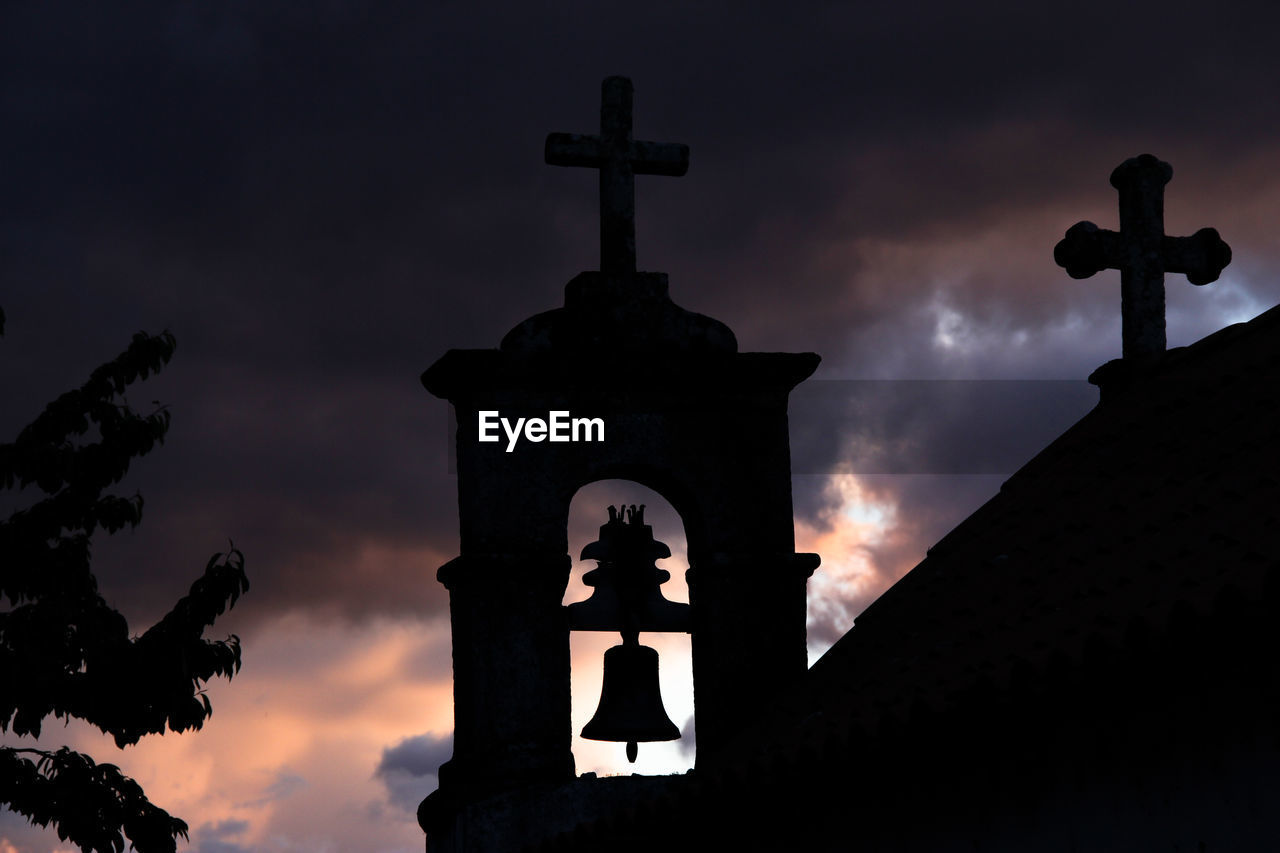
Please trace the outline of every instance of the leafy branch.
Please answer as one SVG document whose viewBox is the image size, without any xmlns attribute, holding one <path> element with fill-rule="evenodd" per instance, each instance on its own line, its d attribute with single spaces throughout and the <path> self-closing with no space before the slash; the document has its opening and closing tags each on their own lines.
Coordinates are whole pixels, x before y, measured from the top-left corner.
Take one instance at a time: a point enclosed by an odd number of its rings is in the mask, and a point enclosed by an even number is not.
<svg viewBox="0 0 1280 853">
<path fill-rule="evenodd" d="M 249 588 L 242 555 L 235 547 L 213 556 L 186 596 L 142 636 L 131 639 L 126 619 L 103 600 L 90 567 L 91 537 L 99 528 L 109 534 L 141 522 L 144 499 L 103 493 L 125 476 L 132 461 L 162 444 L 171 419 L 163 406 L 148 414 L 136 413 L 122 396 L 129 385 L 160 371 L 172 356 L 177 342 L 168 331 L 156 336 L 138 333 L 123 354 L 93 371 L 87 383 L 58 397 L 10 443 L 0 445 L 0 489 L 36 487 L 45 496 L 0 523 L 0 603 L 9 605 L 0 614 L 0 731 L 38 736 L 45 717 L 80 718 L 112 735 L 119 747 L 134 744 L 144 735 L 200 728 L 213 711 L 203 686 L 216 675 L 231 678 L 241 666 L 240 639 L 234 635 L 223 641 L 206 640 L 202 633 Z M 111 766 L 65 748 L 54 751 L 0 748 L 0 800 L 39 825 L 55 824 L 59 835 L 89 851 L 122 851 L 125 835 L 140 853 L 172 851 L 187 825 L 151 804 L 139 786 Z M 35 763 L 19 753 L 37 754 Z"/>
</svg>

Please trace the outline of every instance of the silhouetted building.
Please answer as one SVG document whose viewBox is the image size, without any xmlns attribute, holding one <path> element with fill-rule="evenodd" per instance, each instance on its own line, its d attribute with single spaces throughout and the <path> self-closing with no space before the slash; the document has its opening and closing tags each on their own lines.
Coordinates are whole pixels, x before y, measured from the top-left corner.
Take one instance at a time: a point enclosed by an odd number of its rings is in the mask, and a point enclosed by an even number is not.
<svg viewBox="0 0 1280 853">
<path fill-rule="evenodd" d="M 687 788 L 580 827 L 543 850 L 762 849 L 901 851 L 1251 851 L 1280 849 L 1280 667 L 1277 663 L 1280 563 L 1280 314 L 1279 306 L 1245 324 L 1233 325 L 1186 348 L 1172 350 L 1122 390 L 1103 386 L 1103 402 L 1009 479 L 993 498 L 929 550 L 928 557 L 859 616 L 853 629 L 810 669 L 799 695 L 738 735 L 738 764 L 695 776 Z"/>
<path fill-rule="evenodd" d="M 1159 289 L 1160 312 L 1130 326 L 1126 296 L 1126 357 L 1106 364 L 1089 379 L 1102 390 L 1098 406 L 1008 479 L 998 494 L 929 550 L 927 558 L 857 617 L 854 628 L 812 667 L 797 694 L 740 732 L 730 751 L 742 760 L 691 779 L 686 788 L 639 803 L 531 848 L 558 851 L 615 850 L 774 849 L 886 851 L 1250 851 L 1280 849 L 1280 667 L 1277 663 L 1280 586 L 1280 306 L 1183 348 L 1165 352 L 1162 279 L 1167 268 L 1157 262 L 1144 273 Z M 1197 276 L 1211 281 L 1231 256 L 1216 234 L 1196 236 L 1214 260 Z M 1116 170 L 1146 169 L 1168 180 L 1168 165 L 1144 156 Z"/>
<path fill-rule="evenodd" d="M 455 704 L 454 754 L 439 772 L 440 787 L 418 810 L 431 850 L 501 850 L 581 821 L 671 782 L 662 778 L 576 779 L 571 748 L 569 615 L 562 603 L 571 567 L 566 530 L 570 501 L 581 485 L 621 477 L 648 486 L 667 498 L 684 521 L 689 569 L 688 625 L 668 626 L 691 632 L 698 767 L 715 767 L 724 745 L 747 719 L 762 693 L 776 696 L 796 689 L 807 668 L 805 583 L 819 563 L 816 554 L 795 554 L 787 415 L 788 395 L 820 362 L 814 353 L 742 353 L 726 325 L 679 307 L 669 298 L 666 274 L 635 271 L 633 174 L 683 174 L 689 157 L 686 146 L 633 140 L 631 132 L 631 83 L 622 77 L 605 80 L 600 135 L 551 134 L 545 150 L 548 163 L 600 168 L 602 271 L 582 273 L 567 284 L 564 307 L 535 316 L 515 327 L 495 350 L 451 350 L 422 375 L 425 387 L 454 404 L 462 554 L 438 571 L 450 594 Z M 505 431 L 533 419 L 542 426 L 509 440 Z M 489 441 L 483 430 L 505 421 Z M 555 422 L 565 428 L 555 441 Z"/>
<path fill-rule="evenodd" d="M 1280 608 L 1280 307 L 1181 349 L 1163 348 L 1163 274 L 1181 271 L 1211 281 L 1231 255 L 1215 234 L 1166 238 L 1159 204 L 1148 199 L 1141 224 L 1116 235 L 1076 226 L 1058 255 L 1074 276 L 1129 262 L 1134 252 L 1117 246 L 1134 235 L 1145 262 L 1125 268 L 1125 356 L 1093 374 L 1102 394 L 1098 406 L 1008 479 L 998 494 L 934 546 L 922 562 L 860 615 L 853 629 L 806 673 L 804 663 L 804 586 L 817 557 L 794 553 L 786 413 L 787 395 L 818 363 L 815 355 L 739 353 L 727 327 L 671 303 L 664 276 L 635 272 L 627 160 L 659 174 L 679 174 L 680 152 L 630 140 L 630 87 L 609 80 L 600 138 L 553 135 L 547 142 L 551 162 L 613 164 L 602 170 L 602 273 L 584 273 L 567 286 L 565 307 L 525 321 L 495 350 L 451 351 L 423 376 L 427 387 L 456 406 L 462 554 L 439 573 L 451 595 L 455 678 L 455 753 L 419 813 L 431 851 L 539 850 L 1196 851 L 1280 849 L 1280 670 L 1276 614 Z M 683 517 L 687 531 L 698 743 L 697 768 L 684 776 L 575 779 L 569 747 L 569 620 L 560 604 L 569 572 L 565 527 L 569 498 L 584 483 L 613 476 L 639 481 L 663 493 Z M 481 411 L 522 417 L 560 410 L 604 419 L 605 443 L 484 444 L 471 439 Z M 1146 191 L 1169 180 L 1164 163 L 1139 157 L 1121 169 L 1143 171 Z M 788 697 L 762 709 L 760 698 Z"/>
</svg>

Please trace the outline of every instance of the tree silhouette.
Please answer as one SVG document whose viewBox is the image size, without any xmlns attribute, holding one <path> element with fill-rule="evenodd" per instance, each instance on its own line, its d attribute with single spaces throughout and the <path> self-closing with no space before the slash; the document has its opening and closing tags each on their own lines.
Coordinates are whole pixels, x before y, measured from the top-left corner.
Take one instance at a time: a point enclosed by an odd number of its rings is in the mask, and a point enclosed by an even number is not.
<svg viewBox="0 0 1280 853">
<path fill-rule="evenodd" d="M 212 710 L 201 686 L 217 674 L 230 678 L 241 666 L 239 637 L 210 642 L 202 632 L 248 588 L 241 552 L 233 548 L 210 559 L 203 574 L 166 616 L 139 637 L 130 637 L 127 620 L 104 601 L 90 568 L 90 538 L 98 527 L 109 533 L 139 524 L 143 506 L 141 494 L 126 498 L 102 492 L 124 476 L 131 462 L 164 441 L 170 414 L 162 407 L 145 416 L 133 411 L 123 396 L 128 385 L 160 370 L 171 358 L 176 341 L 167 331 L 155 337 L 139 332 L 121 356 L 95 369 L 85 384 L 58 397 L 9 444 L 0 445 L 0 489 L 34 487 L 44 495 L 0 523 L 0 731 L 39 736 L 44 717 L 79 718 L 112 735 L 119 747 L 136 743 L 143 735 L 200 728 Z M 177 836 L 187 837 L 187 824 L 149 802 L 141 787 L 112 764 L 101 764 L 66 747 L 55 750 L 0 747 L 0 802 L 86 851 L 121 853 L 127 839 L 139 853 L 176 850 Z"/>
</svg>

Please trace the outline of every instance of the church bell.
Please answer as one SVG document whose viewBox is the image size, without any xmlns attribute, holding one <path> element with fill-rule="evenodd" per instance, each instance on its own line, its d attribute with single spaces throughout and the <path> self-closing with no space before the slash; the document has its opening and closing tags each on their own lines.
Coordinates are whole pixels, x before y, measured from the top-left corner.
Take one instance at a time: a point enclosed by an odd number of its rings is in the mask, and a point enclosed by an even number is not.
<svg viewBox="0 0 1280 853">
<path fill-rule="evenodd" d="M 600 528 L 600 538 L 583 549 L 582 558 L 599 560 L 598 567 L 584 576 L 584 582 L 595 589 L 590 599 L 567 606 L 568 621 L 572 630 L 619 631 L 624 642 L 605 651 L 601 697 L 596 712 L 580 733 L 587 739 L 627 743 L 627 760 L 635 762 L 639 742 L 668 741 L 682 737 L 664 709 L 660 691 L 658 651 L 637 642 L 640 631 L 689 631 L 689 605 L 665 600 L 658 587 L 670 577 L 669 573 L 656 567 L 654 560 L 670 556 L 669 547 L 653 538 L 651 527 L 644 523 L 643 506 L 624 508 L 621 512 L 609 506 L 609 522 Z"/>
<path fill-rule="evenodd" d="M 628 760 L 635 762 L 639 742 L 669 741 L 681 738 L 680 731 L 667 715 L 660 694 L 658 652 L 652 648 L 638 644 L 632 637 L 622 644 L 608 649 L 604 656 L 602 690 L 599 704 L 592 718 L 582 729 L 582 737 L 593 740 L 626 742 Z"/>
</svg>

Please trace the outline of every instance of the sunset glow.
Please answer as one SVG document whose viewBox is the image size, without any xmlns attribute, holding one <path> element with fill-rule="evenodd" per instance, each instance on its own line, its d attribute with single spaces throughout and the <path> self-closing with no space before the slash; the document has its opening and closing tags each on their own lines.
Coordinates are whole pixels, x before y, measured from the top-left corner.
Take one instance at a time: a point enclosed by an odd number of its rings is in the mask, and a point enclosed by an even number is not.
<svg viewBox="0 0 1280 853">
<path fill-rule="evenodd" d="M 1275 170 L 1275 10 L 1114 9 L 1105 29 L 1077 14 L 1046 23 L 1005 5 L 911 11 L 825 3 L 802 14 L 769 6 L 628 13 L 583 3 L 556 14 L 513 3 L 496 10 L 406 3 L 384 8 L 150 4 L 62 11 L 36 4 L 15 12 L 0 34 L 6 71 L 0 254 L 6 258 L 0 440 L 10 441 L 45 405 L 121 350 L 136 329 L 173 329 L 179 347 L 165 372 L 128 389 L 136 409 L 155 399 L 173 416 L 169 437 L 113 490 L 147 498 L 140 527 L 94 541 L 94 569 L 104 595 L 139 635 L 184 594 L 214 551 L 243 550 L 251 589 L 206 635 L 242 638 L 243 671 L 206 686 L 214 711 L 202 731 L 148 737 L 124 751 L 84 723 L 47 718 L 39 741 L 4 734 L 3 745 L 73 746 L 137 779 L 153 802 L 190 824 L 192 853 L 401 853 L 424 849 L 415 811 L 452 752 L 453 700 L 449 595 L 435 571 L 460 553 L 458 479 L 452 468 L 450 406 L 423 389 L 418 375 L 451 348 L 491 349 L 521 320 L 564 304 L 566 283 L 599 259 L 598 181 L 593 171 L 543 165 L 545 134 L 591 125 L 604 74 L 634 79 L 638 135 L 690 145 L 689 174 L 636 182 L 638 268 L 668 273 L 672 300 L 731 326 L 741 352 L 818 352 L 822 365 L 793 395 L 790 420 L 795 549 L 823 558 L 807 589 L 810 663 L 1027 458 L 998 453 L 1018 436 L 1039 450 L 1097 401 L 1084 377 L 1121 352 L 1118 274 L 1072 280 L 1053 262 L 1053 244 L 1079 219 L 1116 228 L 1117 198 L 1107 176 L 1121 160 L 1149 150 L 1175 167 L 1165 201 L 1170 234 L 1212 226 L 1232 245 L 1233 263 L 1205 288 L 1167 277 L 1168 346 L 1178 348 L 1280 303 L 1280 177 Z M 618 745 L 577 736 L 599 702 L 602 656 L 619 635 L 581 632 L 571 636 L 573 753 L 578 773 L 685 773 L 697 756 L 689 635 L 642 635 L 660 654 L 664 708 L 686 738 L 642 746 L 633 766 Z M 564 603 L 585 599 L 583 547 L 597 536 L 609 505 L 643 503 L 655 537 L 671 546 L 664 596 L 687 603 L 685 526 L 667 498 L 640 484 L 610 479 L 581 488 L 566 522 L 572 568 Z M 1050 412 L 1022 387 L 991 391 L 977 417 L 963 424 L 944 407 L 905 404 L 896 381 L 1071 383 L 1077 395 Z M 0 810 L 0 853 L 65 853 L 55 832 Z M 493 437 L 516 454 L 548 447 L 524 426 L 507 434 L 495 419 Z M 605 345 L 590 357 L 639 371 Z M 836 385 L 883 381 L 875 394 Z M 1134 97 L 1133 68 L 1153 84 Z M 520 513 L 495 494 L 493 513 Z"/>
</svg>

